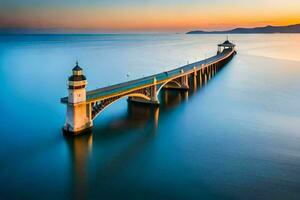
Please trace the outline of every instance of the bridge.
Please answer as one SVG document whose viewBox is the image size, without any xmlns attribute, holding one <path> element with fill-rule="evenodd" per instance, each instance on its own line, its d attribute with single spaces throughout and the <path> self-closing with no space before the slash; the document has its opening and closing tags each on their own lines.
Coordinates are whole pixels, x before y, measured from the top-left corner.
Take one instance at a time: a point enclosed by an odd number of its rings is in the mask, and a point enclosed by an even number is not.
<svg viewBox="0 0 300 200">
<path fill-rule="evenodd" d="M 94 119 L 113 103 L 127 96 L 129 101 L 157 106 L 159 106 L 158 96 L 161 90 L 164 89 L 189 90 L 190 86 L 189 82 L 203 84 L 209 80 L 222 68 L 231 60 L 236 53 L 235 46 L 236 45 L 227 40 L 223 43 L 218 45 L 218 50 L 215 56 L 174 69 L 146 77 L 90 91 L 86 91 L 87 80 L 83 74 L 83 70 L 79 67 L 77 62 L 73 69 L 73 73 L 68 80 L 68 96 L 61 98 L 61 103 L 66 104 L 67 106 L 66 122 L 63 129 L 65 133 L 76 135 L 92 128 Z"/>
</svg>

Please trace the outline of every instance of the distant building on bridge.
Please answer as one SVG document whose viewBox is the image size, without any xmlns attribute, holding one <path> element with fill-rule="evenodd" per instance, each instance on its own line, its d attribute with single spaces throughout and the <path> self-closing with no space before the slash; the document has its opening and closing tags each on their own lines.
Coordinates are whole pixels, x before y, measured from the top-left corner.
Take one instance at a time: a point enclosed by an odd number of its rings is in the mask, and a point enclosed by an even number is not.
<svg viewBox="0 0 300 200">
<path fill-rule="evenodd" d="M 217 51 L 218 54 L 222 52 L 223 50 L 228 49 L 234 49 L 235 48 L 235 44 L 231 43 L 228 39 L 226 41 L 220 44 L 218 44 L 218 53 Z"/>
</svg>

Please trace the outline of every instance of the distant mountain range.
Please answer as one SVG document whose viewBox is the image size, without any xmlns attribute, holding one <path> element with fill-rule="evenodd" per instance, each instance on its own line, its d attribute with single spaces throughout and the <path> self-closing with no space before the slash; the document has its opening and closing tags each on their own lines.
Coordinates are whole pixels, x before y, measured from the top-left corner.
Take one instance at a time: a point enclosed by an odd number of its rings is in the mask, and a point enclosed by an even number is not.
<svg viewBox="0 0 300 200">
<path fill-rule="evenodd" d="M 263 34 L 282 33 L 300 33 L 300 24 L 295 24 L 297 25 L 279 26 L 267 26 L 263 27 L 247 28 L 238 28 L 230 30 L 224 31 L 205 31 L 197 30 L 188 32 L 185 34 Z"/>
</svg>

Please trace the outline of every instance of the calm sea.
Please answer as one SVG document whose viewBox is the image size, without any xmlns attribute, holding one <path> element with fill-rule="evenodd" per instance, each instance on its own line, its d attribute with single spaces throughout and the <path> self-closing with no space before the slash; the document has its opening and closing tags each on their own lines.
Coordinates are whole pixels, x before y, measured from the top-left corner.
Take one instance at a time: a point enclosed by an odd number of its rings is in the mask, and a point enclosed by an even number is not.
<svg viewBox="0 0 300 200">
<path fill-rule="evenodd" d="M 159 109 L 130 105 L 124 99 L 112 105 L 95 120 L 92 133 L 77 138 L 65 138 L 60 130 L 64 124 L 66 108 L 60 102 L 60 98 L 67 95 L 67 79 L 77 59 L 88 80 L 88 90 L 145 76 L 171 69 L 214 55 L 217 50 L 217 43 L 222 42 L 226 39 L 226 35 L 197 35 L 171 34 L 169 35 L 52 35 L 0 36 L 0 94 L 1 98 L 0 111 L 0 199 L 64 199 L 69 198 L 86 199 L 300 199 L 300 35 L 295 34 L 253 35 L 232 35 L 228 37 L 237 44 L 238 53 L 229 64 L 206 85 L 185 93 L 173 91 L 162 92 L 160 97 L 161 105 Z"/>
</svg>

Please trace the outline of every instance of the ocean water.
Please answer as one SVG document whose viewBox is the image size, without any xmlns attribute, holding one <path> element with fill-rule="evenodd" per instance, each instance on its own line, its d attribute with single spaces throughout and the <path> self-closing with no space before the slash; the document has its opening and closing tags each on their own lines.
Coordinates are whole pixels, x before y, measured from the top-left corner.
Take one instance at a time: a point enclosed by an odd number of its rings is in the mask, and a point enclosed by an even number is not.
<svg viewBox="0 0 300 200">
<path fill-rule="evenodd" d="M 236 42 L 238 53 L 229 64 L 203 87 L 192 88 L 189 92 L 162 91 L 160 95 L 161 104 L 159 109 L 129 104 L 124 99 L 114 104 L 104 111 L 94 122 L 92 133 L 73 138 L 63 136 L 61 129 L 64 123 L 66 108 L 60 102 L 60 98 L 67 95 L 67 79 L 77 59 L 88 80 L 88 90 L 142 77 L 170 69 L 214 55 L 217 49 L 216 45 L 226 39 L 225 35 L 141 34 L 137 35 L 0 35 L 0 81 L 1 89 L 0 120 L 0 189 L 1 199 L 101 199 L 300 199 L 300 34 L 248 35 L 230 35 L 229 39 Z"/>
</svg>

